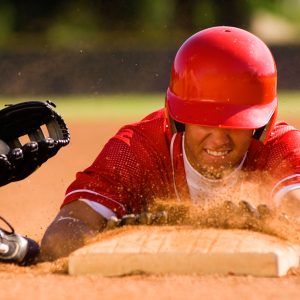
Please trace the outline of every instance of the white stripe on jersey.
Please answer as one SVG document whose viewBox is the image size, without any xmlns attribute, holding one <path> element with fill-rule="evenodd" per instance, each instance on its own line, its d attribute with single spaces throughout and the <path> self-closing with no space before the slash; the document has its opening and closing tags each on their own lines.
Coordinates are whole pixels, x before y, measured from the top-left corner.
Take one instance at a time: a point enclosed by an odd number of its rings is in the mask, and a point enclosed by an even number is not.
<svg viewBox="0 0 300 300">
<path fill-rule="evenodd" d="M 106 219 L 108 220 L 109 219 L 113 216 L 116 216 L 116 214 L 110 209 L 103 205 L 99 203 L 88 199 L 83 199 L 81 198 L 77 200 L 84 202 L 91 207 L 91 208 L 102 216 Z"/>
<path fill-rule="evenodd" d="M 175 192 L 177 200 L 181 201 L 179 194 L 177 190 L 175 178 L 174 160 L 174 143 L 177 133 L 175 133 L 174 135 L 173 133 L 172 139 L 170 145 L 170 155 L 172 168 L 173 182 Z"/>
<path fill-rule="evenodd" d="M 104 195 L 90 190 L 84 189 L 77 189 L 79 190 L 74 190 L 71 192 L 65 195 L 65 199 L 66 198 L 71 195 L 77 193 L 82 193 L 80 192 L 89 193 L 93 195 L 99 196 L 111 201 L 116 204 L 117 204 L 122 207 L 123 210 L 126 211 L 125 206 L 121 203 L 115 200 Z"/>
</svg>

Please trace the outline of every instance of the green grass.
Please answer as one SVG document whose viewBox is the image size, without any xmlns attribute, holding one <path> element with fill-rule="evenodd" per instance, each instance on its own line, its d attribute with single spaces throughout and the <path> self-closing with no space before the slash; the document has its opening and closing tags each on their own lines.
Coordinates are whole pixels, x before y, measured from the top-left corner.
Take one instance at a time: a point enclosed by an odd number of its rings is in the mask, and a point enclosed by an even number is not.
<svg viewBox="0 0 300 300">
<path fill-rule="evenodd" d="M 0 97 L 0 108 L 3 108 L 5 104 L 14 103 L 33 99 L 40 100 L 44 100 L 51 99 L 57 106 L 56 110 L 67 120 L 112 120 L 133 121 L 131 122 L 137 121 L 151 112 L 164 106 L 164 94 L 127 94 L 117 95 L 103 95 L 99 96 L 83 95 L 58 96 L 52 97 L 38 97 L 34 98 L 30 97 L 20 97 L 7 100 L 9 98 Z M 279 118 L 289 120 L 291 119 L 296 120 L 300 119 L 300 91 L 287 92 L 286 90 L 279 93 Z"/>
<path fill-rule="evenodd" d="M 33 100 L 52 100 L 56 105 L 56 109 L 65 119 L 74 120 L 72 119 L 81 120 L 116 120 L 121 119 L 127 121 L 136 121 L 155 110 L 164 106 L 164 94 L 126 94 L 124 95 L 110 95 L 96 96 L 84 95 L 45 97 L 37 97 Z M 5 104 L 15 103 L 23 101 L 32 100 L 32 97 L 23 97 L 6 100 L 4 97 L 0 97 L 0 108 L 3 108 Z"/>
<path fill-rule="evenodd" d="M 298 121 L 298 125 L 300 122 L 300 91 L 283 91 L 278 94 L 279 103 L 279 109 L 278 118 L 289 120 Z"/>
</svg>

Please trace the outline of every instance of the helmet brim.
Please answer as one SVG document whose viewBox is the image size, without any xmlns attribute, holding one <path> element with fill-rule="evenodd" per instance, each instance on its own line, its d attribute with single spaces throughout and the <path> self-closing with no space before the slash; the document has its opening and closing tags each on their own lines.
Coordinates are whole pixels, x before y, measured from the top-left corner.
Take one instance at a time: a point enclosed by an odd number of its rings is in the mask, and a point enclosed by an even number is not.
<svg viewBox="0 0 300 300">
<path fill-rule="evenodd" d="M 205 126 L 240 129 L 254 129 L 262 127 L 268 123 L 275 111 L 278 104 L 277 96 L 270 103 L 257 105 L 242 105 L 222 103 L 207 99 L 201 99 L 201 101 L 193 100 L 184 100 L 176 96 L 168 88 L 166 99 L 166 103 L 167 109 L 170 115 L 175 121 L 186 124 L 195 124 Z"/>
</svg>

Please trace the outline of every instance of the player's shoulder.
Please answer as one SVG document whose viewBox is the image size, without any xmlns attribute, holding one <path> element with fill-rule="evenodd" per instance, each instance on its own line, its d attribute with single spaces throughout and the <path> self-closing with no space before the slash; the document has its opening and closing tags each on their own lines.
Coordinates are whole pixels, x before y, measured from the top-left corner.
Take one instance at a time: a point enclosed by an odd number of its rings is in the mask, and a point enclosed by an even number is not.
<svg viewBox="0 0 300 300">
<path fill-rule="evenodd" d="M 119 130 L 118 134 L 122 134 L 127 132 L 133 132 L 136 134 L 144 134 L 148 135 L 157 134 L 164 131 L 164 129 L 166 122 L 166 118 L 165 109 L 163 108 L 149 114 L 141 120 L 137 122 L 125 125 Z"/>
<path fill-rule="evenodd" d="M 145 117 L 139 122 L 137 123 L 140 123 L 152 121 L 163 121 L 166 117 L 166 109 L 164 108 L 162 108 L 152 112 Z"/>
<path fill-rule="evenodd" d="M 284 121 L 278 121 L 280 122 L 276 122 L 274 127 L 270 134 L 269 140 L 268 141 L 269 143 L 273 143 L 279 141 L 279 140 L 284 141 L 285 139 L 289 139 L 289 138 L 292 134 L 293 138 L 298 138 L 300 142 L 300 132 L 293 126 Z"/>
<path fill-rule="evenodd" d="M 119 130 L 115 136 L 118 140 L 126 141 L 127 145 L 129 142 L 136 142 L 141 143 L 145 142 L 148 144 L 154 141 L 156 144 L 162 142 L 164 143 L 165 138 L 168 134 L 169 128 L 168 130 L 167 122 L 166 113 L 164 108 L 158 110 L 151 113 L 141 120 L 135 123 L 128 124 L 124 126 Z"/>
<path fill-rule="evenodd" d="M 276 123 L 273 129 L 270 134 L 268 141 L 264 144 L 257 140 L 253 139 L 248 151 L 246 165 L 245 163 L 245 168 L 251 169 L 264 170 L 273 170 L 280 165 L 283 159 L 289 157 L 289 161 L 297 163 L 299 162 L 300 136 L 300 132 L 294 127 L 285 122 L 281 121 Z"/>
</svg>

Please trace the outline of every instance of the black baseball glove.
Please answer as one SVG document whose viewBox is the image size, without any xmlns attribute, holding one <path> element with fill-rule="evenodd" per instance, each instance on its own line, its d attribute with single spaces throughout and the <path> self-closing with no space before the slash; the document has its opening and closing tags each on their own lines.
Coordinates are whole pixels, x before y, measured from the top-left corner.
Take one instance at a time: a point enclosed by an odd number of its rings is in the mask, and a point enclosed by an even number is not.
<svg viewBox="0 0 300 300">
<path fill-rule="evenodd" d="M 66 146 L 70 140 L 70 136 L 69 131 L 62 117 L 53 110 L 54 103 L 47 101 L 30 101 L 9 105 L 0 111 L 0 187 L 14 181 L 22 180 L 28 176 L 51 157 L 55 155 L 61 147 Z"/>
</svg>

